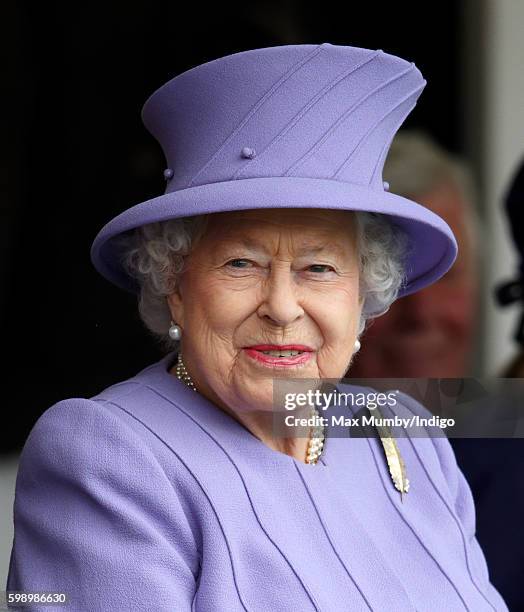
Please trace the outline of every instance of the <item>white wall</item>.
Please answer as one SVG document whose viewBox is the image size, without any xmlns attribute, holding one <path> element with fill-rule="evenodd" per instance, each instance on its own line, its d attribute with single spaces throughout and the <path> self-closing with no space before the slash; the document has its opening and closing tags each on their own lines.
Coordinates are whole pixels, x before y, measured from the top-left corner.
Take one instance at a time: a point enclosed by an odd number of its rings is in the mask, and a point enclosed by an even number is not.
<svg viewBox="0 0 524 612">
<path fill-rule="evenodd" d="M 487 376 L 496 375 L 518 349 L 512 338 L 520 310 L 518 306 L 502 308 L 495 303 L 492 289 L 502 281 L 513 279 L 517 263 L 516 252 L 510 237 L 508 224 L 502 206 L 502 199 L 517 165 L 524 155 L 524 0 L 469 0 L 466 4 L 463 27 L 464 38 L 465 68 L 464 81 L 466 104 L 464 111 L 465 132 L 470 157 L 475 164 L 480 183 L 486 232 L 483 248 L 486 255 L 486 275 L 483 291 L 483 335 L 484 371 Z"/>
</svg>

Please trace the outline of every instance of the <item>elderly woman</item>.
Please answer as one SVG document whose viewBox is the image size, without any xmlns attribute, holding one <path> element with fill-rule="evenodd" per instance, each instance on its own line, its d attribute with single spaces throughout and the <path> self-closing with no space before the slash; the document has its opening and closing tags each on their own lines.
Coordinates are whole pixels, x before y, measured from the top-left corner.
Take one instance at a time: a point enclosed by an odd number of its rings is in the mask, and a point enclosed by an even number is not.
<svg viewBox="0 0 524 612">
<path fill-rule="evenodd" d="M 92 260 L 98 271 L 117 286 L 139 294 L 139 310 L 146 325 L 165 344 L 166 356 L 129 379 L 117 383 L 89 399 L 64 399 L 48 409 L 34 425 L 21 457 L 15 500 L 15 534 L 7 589 L 65 593 L 71 610 L 239 611 L 508 610 L 490 581 L 485 559 L 475 537 L 475 515 L 471 494 L 446 438 L 350 436 L 350 428 L 316 419 L 303 436 L 290 428 L 277 436 L 273 416 L 287 412 L 273 390 L 288 381 L 340 381 L 351 362 L 367 319 L 385 312 L 394 299 L 426 286 L 444 274 L 456 258 L 456 243 L 448 226 L 439 217 L 407 199 L 388 193 L 380 174 L 393 135 L 413 107 L 425 83 L 415 65 L 385 53 L 324 43 L 257 49 L 226 56 L 194 68 L 174 78 L 149 97 L 142 114 L 147 127 L 160 142 L 168 161 L 166 193 L 123 212 L 103 228 L 93 243 Z M 359 409 L 316 402 L 298 414 L 355 415 Z M 423 406 L 401 393 L 387 414 L 427 414 Z M 349 389 L 371 398 L 369 389 L 338 384 L 333 393 Z"/>
</svg>

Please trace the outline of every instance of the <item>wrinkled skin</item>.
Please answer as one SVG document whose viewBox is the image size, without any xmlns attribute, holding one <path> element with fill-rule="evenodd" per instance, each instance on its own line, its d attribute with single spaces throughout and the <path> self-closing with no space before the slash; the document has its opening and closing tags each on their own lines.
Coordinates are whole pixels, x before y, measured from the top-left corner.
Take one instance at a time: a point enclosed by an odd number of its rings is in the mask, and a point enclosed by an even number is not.
<svg viewBox="0 0 524 612">
<path fill-rule="evenodd" d="M 183 328 L 182 351 L 187 369 L 199 392 L 233 416 L 257 437 L 273 448 L 300 458 L 305 456 L 306 439 L 271 439 L 271 412 L 273 408 L 273 379 L 285 377 L 298 378 L 341 378 L 351 361 L 363 301 L 359 296 L 359 267 L 355 218 L 353 212 L 315 209 L 266 209 L 210 214 L 204 233 L 194 244 L 176 290 L 168 299 L 173 320 Z M 289 367 L 269 366 L 249 356 L 245 347 L 262 344 L 289 345 L 294 343 L 312 348 L 308 362 Z"/>
</svg>

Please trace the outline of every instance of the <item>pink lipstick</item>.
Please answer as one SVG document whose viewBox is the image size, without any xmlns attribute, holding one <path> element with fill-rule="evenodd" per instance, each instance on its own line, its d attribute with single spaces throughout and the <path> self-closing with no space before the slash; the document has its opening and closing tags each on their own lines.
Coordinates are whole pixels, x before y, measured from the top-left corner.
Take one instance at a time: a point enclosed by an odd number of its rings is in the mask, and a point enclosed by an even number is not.
<svg viewBox="0 0 524 612">
<path fill-rule="evenodd" d="M 313 353 L 313 348 L 304 345 L 294 344 L 285 345 L 265 344 L 245 347 L 246 354 L 260 363 L 268 366 L 272 366 L 290 367 L 302 364 L 308 361 L 311 357 Z"/>
</svg>

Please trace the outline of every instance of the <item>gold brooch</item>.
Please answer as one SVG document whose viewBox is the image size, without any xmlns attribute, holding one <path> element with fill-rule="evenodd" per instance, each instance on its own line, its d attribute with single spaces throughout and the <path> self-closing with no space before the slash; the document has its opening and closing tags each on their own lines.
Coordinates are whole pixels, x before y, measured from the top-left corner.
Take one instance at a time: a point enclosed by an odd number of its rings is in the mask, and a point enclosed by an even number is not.
<svg viewBox="0 0 524 612">
<path fill-rule="evenodd" d="M 408 493 L 409 487 L 409 481 L 407 477 L 405 465 L 399 450 L 397 443 L 388 425 L 375 423 L 375 427 L 379 435 L 385 453 L 389 471 L 395 487 L 401 493 L 401 502 L 403 502 L 403 494 Z M 381 423 L 384 418 L 381 412 L 376 407 L 375 410 L 379 413 Z"/>
</svg>

